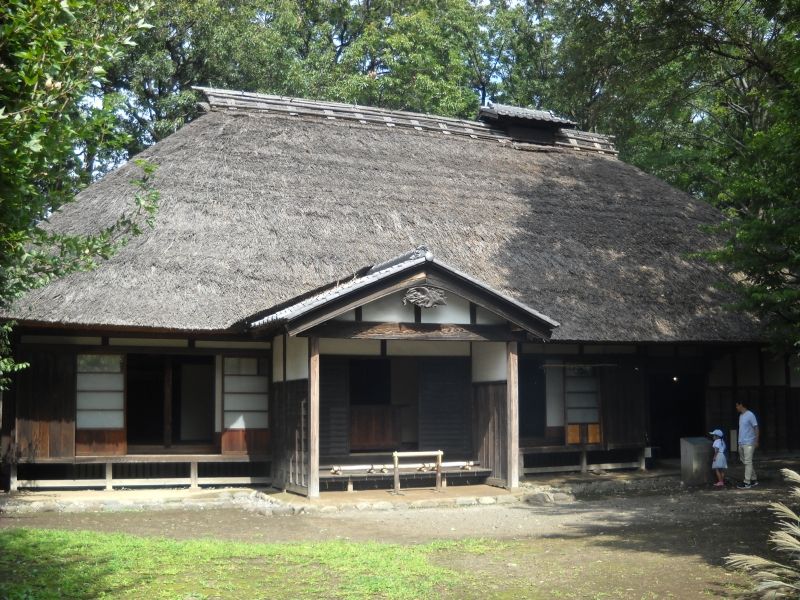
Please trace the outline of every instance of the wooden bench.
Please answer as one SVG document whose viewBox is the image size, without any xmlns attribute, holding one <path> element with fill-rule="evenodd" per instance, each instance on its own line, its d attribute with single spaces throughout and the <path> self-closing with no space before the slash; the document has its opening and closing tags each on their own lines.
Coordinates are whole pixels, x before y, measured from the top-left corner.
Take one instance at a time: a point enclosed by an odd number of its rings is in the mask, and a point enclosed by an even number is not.
<svg viewBox="0 0 800 600">
<path fill-rule="evenodd" d="M 347 491 L 353 491 L 353 479 L 368 479 L 378 477 L 388 477 L 391 471 L 394 480 L 393 493 L 400 493 L 400 480 L 403 473 L 412 470 L 416 472 L 434 472 L 436 479 L 436 490 L 441 491 L 446 485 L 446 477 L 447 469 L 456 469 L 460 472 L 469 471 L 480 464 L 474 461 L 459 461 L 443 462 L 443 450 L 435 451 L 412 451 L 404 452 L 396 451 L 391 454 L 392 463 L 383 463 L 377 462 L 366 464 L 344 465 L 333 465 L 324 470 L 328 471 L 320 477 L 331 479 L 341 477 L 347 477 Z M 435 458 L 433 462 L 400 463 L 400 458 L 423 458 L 425 457 Z"/>
</svg>

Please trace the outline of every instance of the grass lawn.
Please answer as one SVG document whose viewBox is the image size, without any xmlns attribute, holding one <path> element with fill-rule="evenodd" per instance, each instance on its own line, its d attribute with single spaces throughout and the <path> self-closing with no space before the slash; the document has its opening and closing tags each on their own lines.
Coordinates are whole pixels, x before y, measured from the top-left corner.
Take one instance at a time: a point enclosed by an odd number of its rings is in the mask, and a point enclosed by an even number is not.
<svg viewBox="0 0 800 600">
<path fill-rule="evenodd" d="M 468 576 L 436 564 L 436 555 L 476 555 L 498 550 L 504 545 L 499 542 L 467 541 L 406 545 L 345 542 L 258 544 L 209 541 L 178 541 L 137 537 L 132 535 L 29 529 L 0 530 L 0 599 L 92 598 L 375 598 L 432 598 L 444 596 L 459 596 L 457 589 L 470 589 L 477 583 Z"/>
<path fill-rule="evenodd" d="M 666 545 L 663 549 L 650 546 L 651 534 L 626 530 L 618 535 L 572 535 L 502 540 L 466 540 L 433 542 L 422 544 L 337 541 L 264 543 L 203 540 L 178 541 L 126 534 L 27 528 L 0 529 L 0 600 L 64 598 L 145 598 L 149 599 L 280 598 L 490 599 L 629 599 L 730 597 L 743 590 L 744 579 L 692 553 L 673 552 L 665 535 L 654 536 Z M 685 529 L 677 535 L 684 539 L 689 534 Z"/>
</svg>

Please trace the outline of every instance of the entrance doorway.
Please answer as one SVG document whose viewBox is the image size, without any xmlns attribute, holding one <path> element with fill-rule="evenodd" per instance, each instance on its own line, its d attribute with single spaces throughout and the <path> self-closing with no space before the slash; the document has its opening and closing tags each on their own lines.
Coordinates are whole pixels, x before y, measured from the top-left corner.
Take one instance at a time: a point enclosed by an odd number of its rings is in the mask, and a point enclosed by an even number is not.
<svg viewBox="0 0 800 600">
<path fill-rule="evenodd" d="M 680 456 L 680 438 L 700 436 L 706 435 L 704 395 L 704 376 L 694 373 L 654 373 L 649 376 L 651 444 L 658 448 L 659 456 L 666 458 L 676 458 Z"/>
<path fill-rule="evenodd" d="M 171 356 L 140 354 L 128 354 L 127 359 L 127 440 L 130 453 L 154 451 L 178 447 L 195 451 L 211 451 L 213 443 L 214 405 L 214 358 L 210 356 Z"/>
</svg>

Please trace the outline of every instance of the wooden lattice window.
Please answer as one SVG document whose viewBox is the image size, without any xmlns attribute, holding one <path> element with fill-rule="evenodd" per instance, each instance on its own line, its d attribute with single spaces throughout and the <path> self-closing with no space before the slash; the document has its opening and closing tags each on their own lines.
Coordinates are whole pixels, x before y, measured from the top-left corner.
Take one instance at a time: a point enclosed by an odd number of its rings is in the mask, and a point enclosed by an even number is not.
<svg viewBox="0 0 800 600">
<path fill-rule="evenodd" d="M 223 420 L 225 429 L 266 429 L 269 425 L 268 413 L 269 387 L 268 368 L 267 359 L 252 357 L 229 357 L 224 357 L 224 369 L 223 392 L 224 409 Z"/>
<path fill-rule="evenodd" d="M 77 359 L 76 398 L 76 429 L 121 429 L 125 428 L 124 407 L 125 388 L 124 365 L 124 356 L 117 354 L 78 354 Z"/>
</svg>

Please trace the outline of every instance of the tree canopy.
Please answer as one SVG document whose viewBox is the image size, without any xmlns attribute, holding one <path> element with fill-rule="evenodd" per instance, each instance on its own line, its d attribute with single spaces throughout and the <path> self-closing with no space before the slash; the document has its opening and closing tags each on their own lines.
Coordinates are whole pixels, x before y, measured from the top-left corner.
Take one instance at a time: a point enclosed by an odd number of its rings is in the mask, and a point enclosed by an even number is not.
<svg viewBox="0 0 800 600">
<path fill-rule="evenodd" d="M 95 3 L 82 0 L 31 0 L 7 2 L 0 10 L 0 307 L 4 307 L 26 291 L 72 271 L 91 268 L 152 217 L 156 199 L 151 189 L 143 189 L 128 213 L 121 215 L 114 225 L 94 235 L 64 235 L 42 226 L 50 215 L 72 199 L 79 188 L 121 159 L 126 142 L 117 124 L 115 97 L 99 95 L 97 84 L 103 80 L 106 67 L 123 57 L 125 48 L 133 43 L 130 37 L 146 27 L 141 9 L 133 9 L 123 2 Z M 5 374 L 18 368 L 8 354 L 8 323 L 0 327 L 0 390 L 5 382 Z M 146 176 L 139 182 L 146 187 Z"/>
<path fill-rule="evenodd" d="M 719 250 L 704 257 L 725 264 L 741 295 L 738 307 L 760 314 L 779 348 L 800 350 L 800 200 L 798 196 L 800 91 L 799 0 L 757 0 L 731 3 L 712 0 L 627 0 L 611 3 L 600 0 L 176 0 L 156 0 L 145 21 L 121 3 L 51 2 L 10 2 L 0 25 L 0 79 L 2 174 L 20 194 L 13 210 L 4 202 L 3 226 L 12 223 L 25 233 L 14 246 L 18 265 L 34 234 L 27 226 L 72 197 L 76 186 L 166 136 L 196 116 L 195 84 L 467 117 L 473 117 L 479 104 L 488 100 L 553 110 L 578 122 L 581 128 L 615 135 L 621 158 L 720 208 L 726 216 Z M 34 264 L 55 255 L 67 265 L 84 260 L 83 245 L 49 238 L 66 251 L 34 256 Z M 51 265 L 23 272 L 35 281 L 62 271 Z M 1 283 L 5 290 L 13 279 L 6 270 Z M 2 230 L 3 243 L 13 238 L 12 229 Z M 10 147 L 28 149 L 12 157 Z"/>
</svg>

